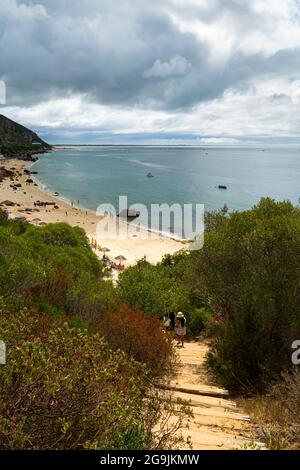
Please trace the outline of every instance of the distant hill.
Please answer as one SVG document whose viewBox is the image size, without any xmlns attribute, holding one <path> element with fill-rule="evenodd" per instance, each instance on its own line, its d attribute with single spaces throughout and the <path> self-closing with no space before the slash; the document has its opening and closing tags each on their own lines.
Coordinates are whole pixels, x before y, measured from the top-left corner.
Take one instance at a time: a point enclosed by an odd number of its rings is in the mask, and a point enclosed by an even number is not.
<svg viewBox="0 0 300 470">
<path fill-rule="evenodd" d="M 0 115 L 0 153 L 8 157 L 15 157 L 27 160 L 32 160 L 32 154 L 41 153 L 51 150 L 51 146 L 44 141 L 35 133 L 29 129 L 21 125 L 2 115 Z"/>
</svg>

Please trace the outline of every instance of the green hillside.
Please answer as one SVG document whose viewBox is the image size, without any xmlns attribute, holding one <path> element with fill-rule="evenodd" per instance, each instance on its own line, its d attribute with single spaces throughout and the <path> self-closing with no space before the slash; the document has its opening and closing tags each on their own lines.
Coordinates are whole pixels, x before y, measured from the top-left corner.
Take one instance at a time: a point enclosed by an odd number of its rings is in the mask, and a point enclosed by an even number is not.
<svg viewBox="0 0 300 470">
<path fill-rule="evenodd" d="M 48 151 L 51 147 L 34 132 L 2 115 L 0 115 L 0 153 L 8 157 L 15 157 L 23 159 L 31 159 L 33 154 Z"/>
</svg>

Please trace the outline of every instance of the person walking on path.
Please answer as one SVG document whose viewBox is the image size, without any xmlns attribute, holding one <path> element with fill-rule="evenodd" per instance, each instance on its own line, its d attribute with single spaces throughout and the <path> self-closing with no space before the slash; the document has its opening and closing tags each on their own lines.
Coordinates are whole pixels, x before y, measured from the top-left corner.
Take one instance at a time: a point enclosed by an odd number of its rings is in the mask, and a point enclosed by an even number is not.
<svg viewBox="0 0 300 470">
<path fill-rule="evenodd" d="M 168 317 L 170 321 L 170 330 L 174 332 L 175 328 L 175 312 L 169 312 Z"/>
<path fill-rule="evenodd" d="M 186 334 L 186 319 L 181 311 L 176 316 L 176 324 L 175 329 L 177 340 L 177 344 L 178 346 L 181 344 L 183 348 L 184 346 L 184 341 Z"/>
</svg>

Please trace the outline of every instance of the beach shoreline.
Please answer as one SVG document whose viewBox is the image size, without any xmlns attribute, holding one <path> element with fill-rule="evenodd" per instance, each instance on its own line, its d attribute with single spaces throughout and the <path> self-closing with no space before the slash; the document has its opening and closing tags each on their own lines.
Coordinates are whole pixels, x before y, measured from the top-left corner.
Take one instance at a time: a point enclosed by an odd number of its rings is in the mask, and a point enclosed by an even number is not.
<svg viewBox="0 0 300 470">
<path fill-rule="evenodd" d="M 30 222 L 40 218 L 40 222 L 32 222 L 37 224 L 41 223 L 45 224 L 59 222 L 64 222 L 74 226 L 78 226 L 84 229 L 89 239 L 96 239 L 99 245 L 110 249 L 109 255 L 112 259 L 120 255 L 126 257 L 125 266 L 133 265 L 140 259 L 145 258 L 152 263 L 157 263 L 167 254 L 172 254 L 184 248 L 184 243 L 160 234 L 155 234 L 149 230 L 135 227 L 125 221 L 118 220 L 117 238 L 97 236 L 97 227 L 100 222 L 105 223 L 105 218 L 86 208 L 73 204 L 58 194 L 54 194 L 45 188 L 35 175 L 27 172 L 34 172 L 35 162 L 13 159 L 2 159 L 0 165 L 6 169 L 14 173 L 12 177 L 5 178 L 0 184 L 0 201 L 12 201 L 14 206 L 7 207 L 11 218 L 24 217 Z M 46 206 L 35 206 L 36 201 L 44 202 Z M 27 181 L 32 179 L 32 183 Z"/>
<path fill-rule="evenodd" d="M 60 201 L 67 205 L 71 208 L 75 208 L 85 213 L 89 213 L 94 215 L 97 213 L 91 209 L 84 206 L 80 203 L 73 202 L 65 197 L 60 195 L 56 195 L 56 191 L 52 190 L 48 188 L 32 173 L 31 177 L 38 186 L 41 192 L 47 195 L 55 200 Z M 150 234 L 154 237 L 160 237 L 170 239 L 175 241 L 175 242 L 184 244 L 188 242 L 179 238 L 175 236 L 170 233 L 160 231 L 153 228 L 148 228 L 144 226 L 141 226 L 141 231 L 144 233 Z M 132 223 L 128 222 L 124 219 L 117 219 L 117 223 L 126 227 L 135 227 L 134 220 Z M 33 162 L 28 162 L 27 170 L 28 168 L 29 172 L 39 162 L 35 161 Z M 100 214 L 99 218 L 100 220 L 103 218 Z M 53 148 L 54 151 L 58 149 Z"/>
</svg>

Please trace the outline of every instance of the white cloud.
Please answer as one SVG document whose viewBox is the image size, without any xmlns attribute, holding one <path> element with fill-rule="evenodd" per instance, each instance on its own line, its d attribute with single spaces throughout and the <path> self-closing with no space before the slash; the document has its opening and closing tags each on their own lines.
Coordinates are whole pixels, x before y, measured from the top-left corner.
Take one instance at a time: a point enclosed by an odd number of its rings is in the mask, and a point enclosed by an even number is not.
<svg viewBox="0 0 300 470">
<path fill-rule="evenodd" d="M 41 128 L 53 135 L 60 135 L 64 131 L 68 137 L 73 132 L 79 135 L 89 132 L 96 139 L 104 133 L 114 135 L 127 136 L 131 134 L 140 134 L 142 141 L 151 141 L 151 137 L 147 138 L 147 134 L 161 134 L 161 139 L 169 139 L 168 134 L 178 135 L 179 142 L 183 142 L 180 136 L 185 135 L 197 140 L 198 144 L 235 144 L 243 137 L 297 136 L 300 132 L 300 122 L 299 118 L 300 106 L 298 102 L 293 99 L 293 89 L 290 82 L 284 79 L 275 79 L 253 82 L 246 93 L 235 89 L 229 89 L 221 98 L 198 105 L 188 112 L 177 112 L 150 110 L 145 108 L 130 109 L 125 107 L 100 105 L 87 102 L 84 96 L 79 96 L 50 101 L 25 108 L 14 107 L 6 108 L 6 113 L 14 119 L 34 128 Z"/>
<path fill-rule="evenodd" d="M 200 145 L 231 145 L 238 144 L 240 141 L 237 139 L 225 137 L 205 137 L 207 138 L 202 138 L 198 141 Z"/>
</svg>

